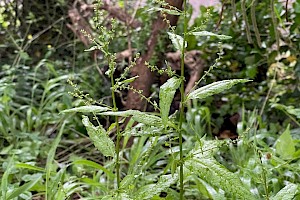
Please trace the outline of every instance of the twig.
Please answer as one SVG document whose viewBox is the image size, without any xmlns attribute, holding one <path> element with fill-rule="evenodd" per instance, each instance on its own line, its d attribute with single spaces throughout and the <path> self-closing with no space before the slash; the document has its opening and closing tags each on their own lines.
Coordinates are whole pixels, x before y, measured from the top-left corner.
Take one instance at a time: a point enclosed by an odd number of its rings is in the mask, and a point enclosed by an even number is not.
<svg viewBox="0 0 300 200">
<path fill-rule="evenodd" d="M 217 24 L 215 30 L 218 30 L 220 25 L 222 21 L 224 8 L 225 8 L 225 2 L 222 2 L 222 5 L 221 10 L 219 15 L 219 19 Z"/>
</svg>

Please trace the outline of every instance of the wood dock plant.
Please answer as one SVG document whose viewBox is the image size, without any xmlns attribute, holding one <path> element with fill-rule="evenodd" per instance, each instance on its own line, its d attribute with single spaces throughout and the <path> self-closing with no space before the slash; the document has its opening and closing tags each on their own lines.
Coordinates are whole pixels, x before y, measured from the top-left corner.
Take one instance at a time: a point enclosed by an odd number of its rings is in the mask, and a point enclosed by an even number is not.
<svg viewBox="0 0 300 200">
<path fill-rule="evenodd" d="M 63 111 L 66 112 L 74 112 L 93 113 L 95 120 L 97 115 L 104 116 L 113 116 L 115 121 L 107 131 L 100 123 L 96 127 L 91 123 L 89 117 L 82 115 L 82 121 L 87 130 L 89 136 L 95 146 L 105 157 L 109 157 L 114 164 L 116 181 L 115 190 L 102 198 L 107 199 L 149 199 L 168 189 L 172 185 L 179 183 L 179 188 L 180 192 L 179 199 L 184 199 L 184 180 L 189 174 L 194 173 L 208 183 L 214 186 L 222 189 L 226 192 L 235 197 L 247 199 L 253 199 L 249 190 L 241 184 L 239 178 L 227 170 L 213 158 L 213 153 L 218 147 L 218 141 L 206 141 L 202 139 L 198 141 L 193 149 L 184 150 L 182 125 L 185 117 L 184 109 L 192 99 L 202 99 L 224 91 L 239 83 L 244 83 L 250 81 L 245 79 L 226 80 L 215 82 L 199 88 L 196 87 L 200 81 L 196 82 L 194 88 L 187 94 L 185 94 L 184 87 L 185 78 L 184 73 L 185 68 L 184 64 L 184 60 L 187 43 L 186 39 L 188 35 L 193 35 L 197 37 L 212 37 L 222 40 L 230 39 L 230 36 L 220 35 L 206 31 L 188 31 L 187 6 L 187 1 L 184 0 L 184 6 L 183 11 L 169 5 L 163 1 L 155 1 L 162 6 L 154 8 L 155 11 L 179 16 L 183 18 L 184 26 L 183 37 L 175 33 L 175 27 L 170 25 L 166 19 L 169 29 L 168 35 L 175 49 L 181 52 L 181 72 L 180 76 L 176 75 L 169 67 L 161 71 L 158 67 L 147 65 L 152 70 L 157 70 L 170 76 L 167 82 L 160 87 L 159 98 L 159 105 L 142 95 L 142 91 L 138 90 L 128 85 L 140 77 L 136 76 L 127 78 L 129 70 L 134 66 L 130 64 L 119 78 L 114 79 L 114 73 L 116 69 L 116 58 L 115 54 L 109 51 L 109 44 L 113 41 L 114 21 L 110 30 L 102 26 L 96 26 L 100 32 L 98 40 L 93 39 L 91 35 L 85 34 L 95 45 L 87 51 L 100 50 L 108 62 L 109 67 L 106 75 L 110 77 L 111 86 L 112 107 L 107 105 L 101 106 L 90 105 L 88 101 L 86 106 L 83 106 Z M 154 139 L 152 144 L 156 144 L 158 135 L 174 133 L 171 137 L 179 138 L 179 157 L 176 153 L 172 153 L 176 161 L 174 162 L 173 171 L 169 171 L 158 177 L 156 182 L 150 185 L 141 186 L 131 193 L 130 185 L 135 184 L 135 178 L 141 176 L 142 169 L 135 168 L 125 175 L 120 173 L 120 166 L 122 157 L 120 140 L 125 133 L 120 130 L 119 123 L 124 122 L 119 118 L 129 118 L 144 127 L 147 127 L 156 133 L 151 133 L 139 132 L 140 135 L 146 134 Z M 127 89 L 135 93 L 140 94 L 141 98 L 152 104 L 160 114 L 152 113 L 148 113 L 137 110 L 131 110 L 119 111 L 116 104 L 115 92 Z M 181 100 L 179 114 L 179 123 L 176 119 L 169 115 L 170 107 L 177 89 L 179 89 L 181 94 Z M 116 143 L 114 143 L 107 133 L 113 129 L 116 131 Z M 151 150 L 143 156 L 144 160 L 150 159 Z M 96 8 L 96 15 L 100 14 Z M 142 164 L 146 164 L 146 161 L 141 161 Z M 138 128 L 132 128 L 132 130 L 138 130 Z M 204 77 L 208 74 L 204 72 Z M 128 134 L 134 134 L 133 131 Z"/>
</svg>

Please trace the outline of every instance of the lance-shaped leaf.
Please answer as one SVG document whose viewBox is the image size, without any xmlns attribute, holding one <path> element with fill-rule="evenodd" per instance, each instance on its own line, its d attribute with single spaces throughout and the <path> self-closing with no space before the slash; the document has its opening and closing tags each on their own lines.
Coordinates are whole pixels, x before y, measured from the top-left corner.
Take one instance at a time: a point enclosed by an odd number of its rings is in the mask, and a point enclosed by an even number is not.
<svg viewBox="0 0 300 200">
<path fill-rule="evenodd" d="M 80 160 L 76 160 L 72 162 L 72 165 L 83 165 L 97 169 L 102 171 L 107 174 L 108 177 L 113 179 L 115 175 L 112 172 L 101 165 L 95 162 L 89 160 L 81 159 Z"/>
<path fill-rule="evenodd" d="M 180 85 L 181 81 L 182 80 L 176 77 L 171 77 L 173 78 L 168 79 L 168 81 L 161 86 L 160 89 L 159 97 L 160 99 L 160 108 L 162 120 L 163 125 L 166 126 L 167 124 L 170 108 L 170 107 L 176 91 Z"/>
<path fill-rule="evenodd" d="M 171 39 L 172 43 L 176 49 L 180 51 L 181 52 L 183 48 L 183 38 L 180 36 L 170 32 L 168 32 L 169 38 Z M 187 47 L 187 43 L 185 41 L 185 47 Z"/>
<path fill-rule="evenodd" d="M 4 199 L 8 200 L 18 197 L 23 193 L 31 189 L 42 177 L 42 175 L 38 175 L 36 179 L 24 184 L 18 188 L 15 189 Z"/>
<path fill-rule="evenodd" d="M 104 112 L 110 110 L 110 109 L 106 107 L 98 106 L 91 105 L 89 106 L 83 106 L 70 109 L 69 109 L 62 111 L 62 113 L 77 112 L 78 112 L 97 113 Z"/>
<path fill-rule="evenodd" d="M 224 166 L 219 163 L 213 158 L 204 158 L 200 159 L 192 158 L 194 159 L 189 159 L 185 161 L 185 166 L 189 171 L 203 180 L 215 188 L 220 188 L 233 197 L 232 199 L 244 199 L 255 200 L 255 199 L 248 188 L 242 184 L 241 180 L 239 179 L 238 175 L 235 174 L 226 169 Z"/>
<path fill-rule="evenodd" d="M 204 140 L 202 138 L 201 143 L 196 143 L 195 148 L 191 150 L 184 164 L 186 168 L 185 173 L 195 175 L 203 180 L 212 187 L 216 189 L 220 189 L 224 190 L 227 194 L 232 196 L 231 200 L 232 199 L 241 199 L 254 200 L 255 198 L 248 188 L 242 183 L 238 175 L 231 172 L 218 162 L 214 157 L 214 152 L 218 151 L 218 142 L 214 141 Z"/>
<path fill-rule="evenodd" d="M 175 9 L 168 9 L 156 7 L 152 8 L 151 8 L 146 11 L 151 12 L 155 11 L 164 12 L 171 15 L 182 15 L 182 13 L 179 9 L 173 10 Z"/>
<path fill-rule="evenodd" d="M 225 40 L 233 38 L 231 36 L 223 35 L 219 35 L 211 32 L 205 31 L 200 31 L 198 32 L 193 32 L 189 33 L 189 34 L 197 36 L 211 36 L 216 37 L 221 40 Z"/>
<path fill-rule="evenodd" d="M 294 197 L 296 194 L 298 190 L 298 186 L 296 184 L 290 183 L 287 185 L 278 192 L 275 196 L 270 199 L 273 200 L 290 200 L 294 199 Z"/>
<path fill-rule="evenodd" d="M 99 113 L 99 115 L 119 116 L 123 117 L 127 117 L 132 116 L 132 118 L 133 120 L 138 122 L 141 123 L 148 125 L 158 125 L 162 123 L 162 121 L 160 117 L 142 112 L 137 110 L 127 110 L 125 111 L 119 111 L 115 112 L 111 111 Z"/>
<path fill-rule="evenodd" d="M 83 50 L 86 51 L 88 52 L 89 51 L 99 50 L 100 49 L 99 46 L 93 46 L 88 49 Z"/>
<path fill-rule="evenodd" d="M 150 199 L 154 196 L 158 194 L 162 191 L 164 191 L 177 181 L 178 177 L 177 173 L 173 175 L 162 175 L 159 179 L 157 183 L 155 184 L 146 185 L 140 188 L 137 192 L 134 199 Z"/>
<path fill-rule="evenodd" d="M 82 117 L 82 121 L 87 130 L 89 136 L 93 142 L 96 148 L 105 156 L 109 156 L 114 157 L 115 155 L 115 146 L 113 142 L 109 137 L 106 132 L 104 128 L 100 125 L 97 127 L 96 127 L 90 122 L 88 117 L 83 115 Z"/>
<path fill-rule="evenodd" d="M 226 90 L 239 83 L 244 83 L 249 81 L 251 80 L 243 79 L 236 79 L 232 80 L 226 80 L 215 82 L 211 84 L 204 86 L 196 90 L 195 90 L 188 94 L 187 99 L 203 99 L 209 96 L 220 93 Z"/>
<path fill-rule="evenodd" d="M 135 76 L 130 78 L 129 78 L 122 81 L 117 82 L 116 85 L 120 85 L 118 86 L 125 84 L 127 84 L 132 82 L 138 78 L 139 78 L 139 76 Z"/>
</svg>

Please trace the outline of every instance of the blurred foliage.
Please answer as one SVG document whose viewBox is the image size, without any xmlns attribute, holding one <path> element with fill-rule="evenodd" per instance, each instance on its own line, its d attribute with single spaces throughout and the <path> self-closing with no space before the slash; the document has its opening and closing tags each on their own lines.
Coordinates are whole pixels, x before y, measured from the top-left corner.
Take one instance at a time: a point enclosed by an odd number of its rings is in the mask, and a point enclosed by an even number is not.
<svg viewBox="0 0 300 200">
<path fill-rule="evenodd" d="M 247 20 L 250 25 L 250 30 L 252 43 L 247 42 L 246 27 L 242 16 L 241 5 L 241 1 L 237 1 L 234 5 L 228 1 L 222 1 L 224 5 L 220 26 L 215 24 L 220 20 L 220 12 L 212 7 L 206 8 L 202 6 L 200 9 L 200 15 L 194 22 L 190 29 L 199 26 L 209 30 L 216 30 L 216 33 L 232 36 L 233 39 L 222 43 L 222 47 L 224 52 L 223 57 L 209 77 L 205 82 L 234 78 L 248 78 L 254 81 L 245 85 L 236 86 L 234 91 L 207 101 L 204 104 L 210 107 L 212 113 L 218 110 L 223 117 L 227 113 L 233 113 L 239 110 L 242 104 L 248 110 L 252 110 L 255 108 L 261 109 L 266 97 L 271 102 L 284 103 L 285 105 L 298 106 L 297 99 L 300 95 L 299 80 L 300 82 L 299 43 L 299 2 L 295 1 L 287 12 L 288 21 L 286 21 L 285 3 L 275 3 L 275 15 L 277 23 L 276 29 L 279 35 L 279 46 L 277 49 L 272 18 L 270 1 L 259 1 L 255 8 L 255 15 L 260 36 L 261 47 L 256 39 L 250 11 L 252 1 L 246 1 L 246 8 Z M 212 66 L 215 61 L 218 50 L 218 43 L 209 39 L 204 37 L 198 38 L 191 36 L 188 42 L 190 49 L 200 49 L 203 53 L 202 57 Z M 268 102 L 264 112 L 268 118 L 273 121 L 284 120 L 278 112 L 270 107 Z M 271 90 L 269 96 L 266 96 L 270 88 Z M 203 20 L 207 22 L 203 26 Z M 220 102 L 219 105 L 213 102 Z M 208 15 L 210 20 L 206 20 Z"/>
</svg>

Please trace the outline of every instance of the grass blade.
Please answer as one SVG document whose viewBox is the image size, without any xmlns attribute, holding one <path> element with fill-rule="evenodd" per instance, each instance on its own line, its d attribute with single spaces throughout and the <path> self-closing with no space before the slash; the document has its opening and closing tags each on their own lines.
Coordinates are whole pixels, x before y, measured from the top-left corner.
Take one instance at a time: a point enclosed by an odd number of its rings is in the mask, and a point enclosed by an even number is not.
<svg viewBox="0 0 300 200">
<path fill-rule="evenodd" d="M 31 188 L 41 179 L 42 175 L 41 174 L 38 178 L 27 183 L 26 183 L 20 187 L 16 189 L 11 193 L 7 196 L 6 200 L 9 200 L 19 196 L 20 194 L 24 193 L 24 192 L 29 190 Z"/>
</svg>

